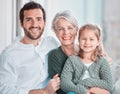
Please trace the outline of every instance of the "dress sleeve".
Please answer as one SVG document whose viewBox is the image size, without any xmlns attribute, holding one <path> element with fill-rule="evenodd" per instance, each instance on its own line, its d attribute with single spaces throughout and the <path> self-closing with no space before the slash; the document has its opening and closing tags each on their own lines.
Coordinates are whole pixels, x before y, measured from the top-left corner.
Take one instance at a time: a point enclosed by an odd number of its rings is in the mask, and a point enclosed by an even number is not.
<svg viewBox="0 0 120 94">
<path fill-rule="evenodd" d="M 18 87 L 17 84 L 17 74 L 15 65 L 13 60 L 11 59 L 13 58 L 8 55 L 3 53 L 3 54 L 0 55 L 0 94 L 28 94 L 29 90 L 28 90 L 24 88 Z"/>
<path fill-rule="evenodd" d="M 87 94 L 87 90 L 84 86 L 79 84 L 75 84 L 72 80 L 74 72 L 74 67 L 73 69 L 72 63 L 76 63 L 77 62 L 72 62 L 70 58 L 69 57 L 65 63 L 61 76 L 61 87 L 63 91 L 67 92 L 71 91 L 76 93 L 79 94 Z"/>
</svg>

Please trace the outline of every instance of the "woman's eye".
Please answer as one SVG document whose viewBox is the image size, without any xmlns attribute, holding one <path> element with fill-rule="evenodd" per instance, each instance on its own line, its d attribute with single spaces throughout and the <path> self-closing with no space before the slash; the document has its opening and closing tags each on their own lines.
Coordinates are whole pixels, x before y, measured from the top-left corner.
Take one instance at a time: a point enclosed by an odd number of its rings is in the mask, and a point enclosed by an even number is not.
<svg viewBox="0 0 120 94">
<path fill-rule="evenodd" d="M 74 29 L 72 28 L 67 28 L 70 29 Z"/>
<path fill-rule="evenodd" d="M 69 26 L 68 30 L 74 30 L 74 28 L 70 27 Z"/>
<path fill-rule="evenodd" d="M 64 29 L 63 28 L 59 28 L 56 30 L 60 31 Z"/>
</svg>

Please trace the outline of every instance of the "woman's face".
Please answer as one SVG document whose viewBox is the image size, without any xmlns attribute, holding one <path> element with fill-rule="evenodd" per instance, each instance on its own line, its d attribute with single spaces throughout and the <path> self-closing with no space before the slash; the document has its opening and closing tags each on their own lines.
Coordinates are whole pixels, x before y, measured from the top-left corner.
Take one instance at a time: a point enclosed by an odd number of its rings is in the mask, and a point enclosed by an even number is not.
<svg viewBox="0 0 120 94">
<path fill-rule="evenodd" d="M 77 32 L 76 28 L 68 21 L 64 19 L 59 19 L 56 24 L 56 33 L 55 31 L 56 35 L 61 43 L 61 45 L 67 45 L 65 46 L 69 45 L 74 44 L 75 39 Z"/>
</svg>

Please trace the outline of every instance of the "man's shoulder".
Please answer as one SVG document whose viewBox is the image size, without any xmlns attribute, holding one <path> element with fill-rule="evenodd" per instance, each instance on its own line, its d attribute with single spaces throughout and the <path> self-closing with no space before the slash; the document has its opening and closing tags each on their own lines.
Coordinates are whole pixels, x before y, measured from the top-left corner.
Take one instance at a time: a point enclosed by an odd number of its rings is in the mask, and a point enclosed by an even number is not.
<svg viewBox="0 0 120 94">
<path fill-rule="evenodd" d="M 53 43 L 60 44 L 57 38 L 56 38 L 52 36 L 47 36 L 42 38 L 44 39 L 43 40 L 48 42 L 51 43 L 49 42 Z"/>
<path fill-rule="evenodd" d="M 48 47 L 46 48 L 55 48 L 59 46 L 60 44 L 58 40 L 51 36 L 45 36 L 47 37 L 43 37 L 42 40 L 42 44 L 46 46 Z"/>
<path fill-rule="evenodd" d="M 12 44 L 8 46 L 1 52 L 0 56 L 1 58 L 5 58 L 11 56 L 11 54 L 13 51 L 13 45 Z"/>
<path fill-rule="evenodd" d="M 17 40 L 14 40 L 12 43 L 5 47 L 1 54 L 8 54 L 14 51 L 18 46 Z"/>
</svg>

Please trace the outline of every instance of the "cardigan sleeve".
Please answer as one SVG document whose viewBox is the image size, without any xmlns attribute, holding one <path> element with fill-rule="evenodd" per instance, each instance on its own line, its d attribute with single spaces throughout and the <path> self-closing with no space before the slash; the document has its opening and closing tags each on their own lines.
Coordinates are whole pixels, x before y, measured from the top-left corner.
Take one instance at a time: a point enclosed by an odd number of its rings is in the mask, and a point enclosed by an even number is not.
<svg viewBox="0 0 120 94">
<path fill-rule="evenodd" d="M 109 64 L 108 63 L 106 60 L 103 60 L 103 62 L 101 62 L 101 66 L 99 72 L 100 79 L 90 78 L 88 78 L 81 82 L 82 83 L 86 86 L 89 87 L 95 87 L 95 86 L 105 89 L 109 91 L 112 91 L 113 86 L 112 81 L 112 75 Z"/>
<path fill-rule="evenodd" d="M 71 62 L 70 58 L 68 58 L 64 66 L 61 76 L 61 89 L 66 92 L 67 92 L 71 91 L 76 93 L 79 94 L 87 94 L 87 90 L 84 86 L 79 84 L 75 84 L 72 80 L 74 72 L 74 69 L 72 65 L 72 60 Z M 74 61 L 73 63 L 75 63 Z"/>
<path fill-rule="evenodd" d="M 61 66 L 61 62 L 60 62 L 58 57 L 57 57 L 53 51 L 51 51 L 48 55 L 48 68 L 49 76 L 51 79 L 54 75 L 58 73 L 60 75 L 61 74 L 61 70 L 62 70 L 60 66 Z"/>
</svg>

